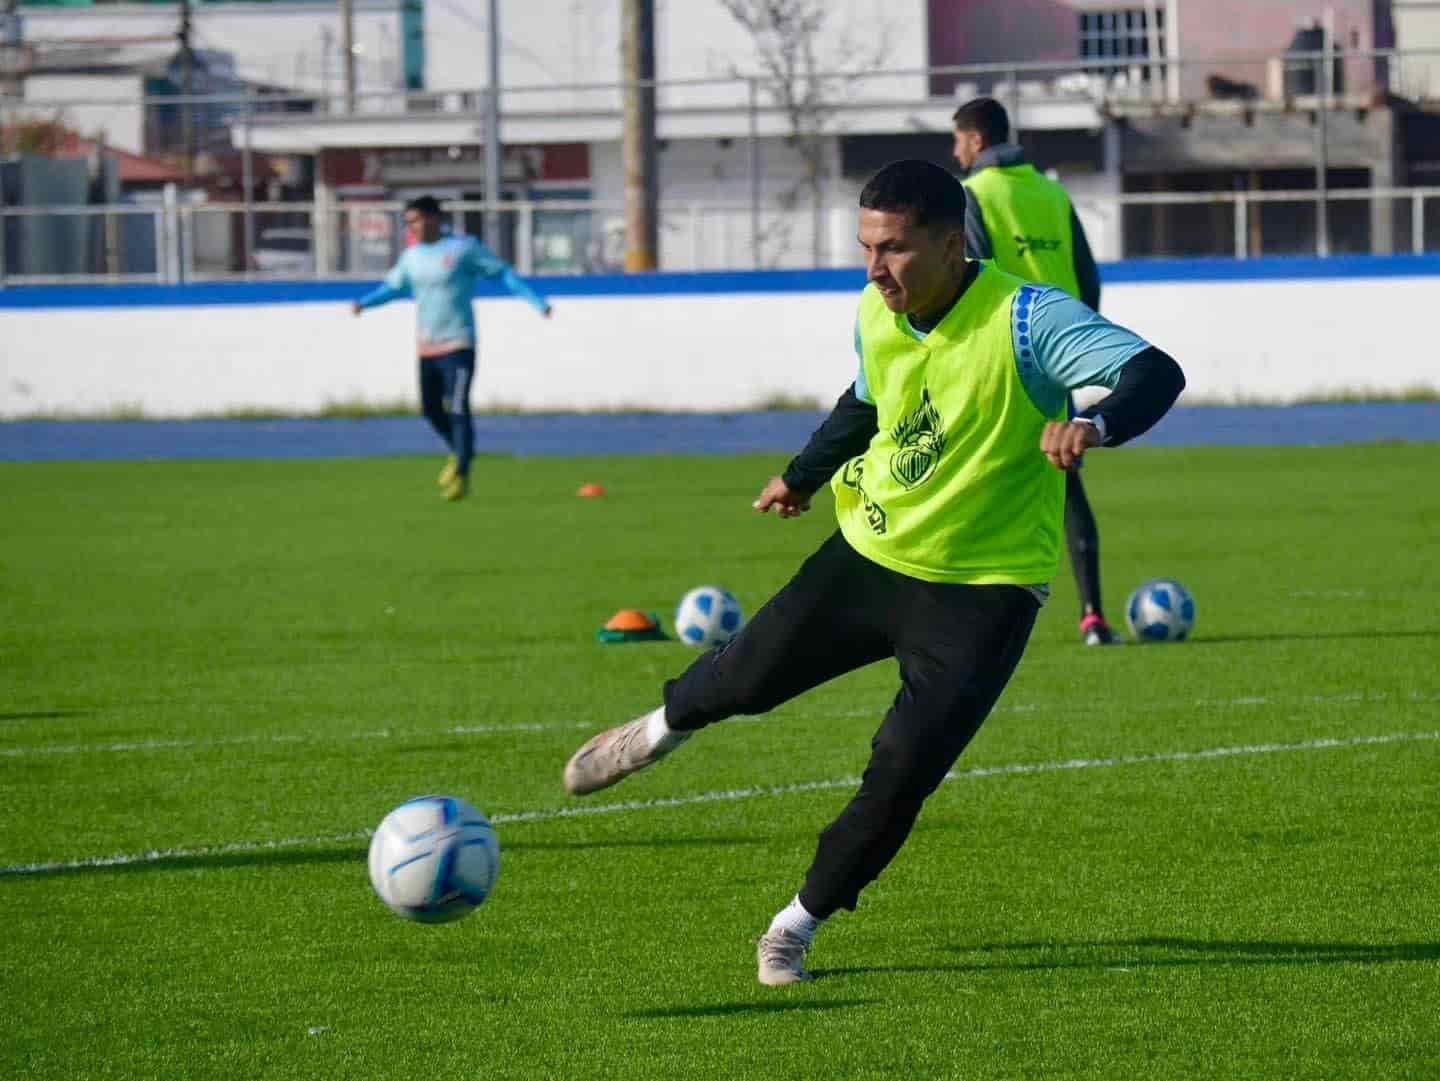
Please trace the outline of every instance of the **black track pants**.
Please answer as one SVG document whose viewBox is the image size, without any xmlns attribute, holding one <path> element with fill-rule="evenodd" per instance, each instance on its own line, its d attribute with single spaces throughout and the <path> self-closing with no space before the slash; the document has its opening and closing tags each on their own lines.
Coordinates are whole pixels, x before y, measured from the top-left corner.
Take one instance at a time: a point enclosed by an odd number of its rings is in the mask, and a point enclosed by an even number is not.
<svg viewBox="0 0 1440 1081">
<path fill-rule="evenodd" d="M 728 646 L 701 656 L 686 672 L 665 685 L 666 720 L 672 728 L 691 731 L 734 715 L 763 713 L 809 689 L 853 669 L 893 655 L 900 664 L 901 688 L 872 741 L 872 753 L 858 792 L 835 821 L 823 831 L 800 897 L 810 914 L 823 918 L 840 908 L 854 909 L 861 890 L 885 868 L 905 841 L 925 799 L 934 791 L 990 712 L 1021 658 L 1040 605 L 1023 586 L 934 584 L 901 575 L 858 555 L 838 532 L 804 563 L 793 579 L 763 607 Z"/>
</svg>

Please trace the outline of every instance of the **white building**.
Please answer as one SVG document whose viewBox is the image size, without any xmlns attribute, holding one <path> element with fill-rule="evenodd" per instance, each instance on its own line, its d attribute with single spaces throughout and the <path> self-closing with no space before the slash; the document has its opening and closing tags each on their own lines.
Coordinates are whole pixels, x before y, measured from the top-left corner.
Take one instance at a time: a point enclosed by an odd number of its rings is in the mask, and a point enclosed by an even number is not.
<svg viewBox="0 0 1440 1081">
<path fill-rule="evenodd" d="M 1432 47 L 1440 40 L 1440 0 L 903 0 L 827 0 L 814 51 L 818 68 L 851 74 L 823 81 L 821 135 L 802 145 L 767 76 L 764 47 L 716 0 L 655 0 L 662 265 L 731 266 L 854 262 L 852 207 L 862 181 L 885 160 L 909 156 L 948 160 L 950 116 L 958 100 L 988 92 L 1005 99 L 1037 165 L 1056 170 L 1073 196 L 1100 259 L 1131 253 L 1216 254 L 1242 235 L 1255 253 L 1285 242 L 1302 251 L 1316 229 L 1282 206 L 1260 207 L 1248 218 L 1223 206 L 1114 206 L 1121 193 L 1288 190 L 1314 184 L 1316 96 L 1290 86 L 1286 52 L 1298 21 L 1323 14 L 1346 58 L 1338 63 L 1345 111 L 1333 114 L 1326 148 L 1332 186 L 1383 187 L 1409 180 L 1404 163 L 1430 130 L 1409 119 L 1399 132 L 1384 92 L 1440 95 L 1431 67 L 1410 59 L 1390 67 L 1355 54 L 1380 46 Z M 228 53 L 239 78 L 326 97 L 311 113 L 261 116 L 231 129 L 235 146 L 312 159 L 320 211 L 426 192 L 472 202 L 483 198 L 488 4 L 478 0 L 354 0 L 358 100 L 352 112 L 337 105 L 342 73 L 338 4 L 291 0 L 198 1 L 194 11 L 195 45 Z M 525 267 L 583 269 L 609 265 L 622 196 L 621 0 L 499 0 L 505 199 L 534 209 L 510 216 L 528 242 L 499 244 Z M 26 40 L 151 38 L 175 33 L 176 7 L 144 3 L 57 7 L 23 4 Z M 1398 227 L 1386 214 L 1350 203 L 1339 226 L 1355 249 L 1391 250 Z M 321 268 L 350 268 L 343 243 L 330 250 L 317 235 Z M 372 213 L 363 225 L 373 250 L 392 242 Z M 1014 60 L 1051 62 L 1047 71 L 1007 72 Z M 938 65 L 967 65 L 964 74 L 926 75 Z"/>
</svg>

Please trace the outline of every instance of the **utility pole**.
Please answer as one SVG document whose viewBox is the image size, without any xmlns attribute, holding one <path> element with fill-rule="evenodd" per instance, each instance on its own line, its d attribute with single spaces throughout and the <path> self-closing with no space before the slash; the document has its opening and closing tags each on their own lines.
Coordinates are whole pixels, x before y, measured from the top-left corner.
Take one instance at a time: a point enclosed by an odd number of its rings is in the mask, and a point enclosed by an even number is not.
<svg viewBox="0 0 1440 1081">
<path fill-rule="evenodd" d="M 1328 198 L 1329 134 L 1329 115 L 1334 91 L 1333 40 L 1335 24 L 1334 7 L 1327 7 L 1322 25 L 1321 68 L 1316 84 L 1318 100 L 1317 125 L 1318 160 L 1316 165 L 1317 254 L 1323 258 L 1331 255 Z"/>
<path fill-rule="evenodd" d="M 180 27 L 177 35 L 179 43 L 182 74 L 182 106 L 181 110 L 183 171 L 184 185 L 187 190 L 192 186 L 195 154 L 194 108 L 192 100 L 194 89 L 194 55 L 192 45 L 192 13 L 190 0 L 180 0 Z"/>
<path fill-rule="evenodd" d="M 503 256 L 505 252 L 500 239 L 501 225 L 500 205 L 502 196 L 502 154 L 500 124 L 500 99 L 501 87 L 499 9 L 498 0 L 489 0 L 488 15 L 488 55 L 489 85 L 486 97 L 485 132 L 485 192 L 484 241 L 496 252 Z M 517 243 L 527 243 L 529 238 L 517 238 Z"/>
<path fill-rule="evenodd" d="M 6 0 L 3 26 L 0 30 L 0 47 L 4 48 L 7 63 L 13 57 L 17 74 L 20 63 L 19 53 L 23 40 L 23 32 L 18 9 L 18 0 Z M 7 225 L 4 212 L 6 204 L 5 179 L 5 165 L 7 157 L 3 109 L 0 109 L 0 289 L 4 289 L 8 263 L 7 242 Z M 0 89 L 8 89 L 4 85 L 12 76 L 7 72 L 0 85 Z"/>
<path fill-rule="evenodd" d="M 341 39 L 344 88 L 344 106 L 346 114 L 354 114 L 356 105 L 356 81 L 353 0 L 341 0 Z"/>
<path fill-rule="evenodd" d="M 655 89 L 654 0 L 623 0 L 622 39 L 624 110 L 623 150 L 626 205 L 626 272 L 656 270 L 658 242 L 658 202 Z"/>
</svg>

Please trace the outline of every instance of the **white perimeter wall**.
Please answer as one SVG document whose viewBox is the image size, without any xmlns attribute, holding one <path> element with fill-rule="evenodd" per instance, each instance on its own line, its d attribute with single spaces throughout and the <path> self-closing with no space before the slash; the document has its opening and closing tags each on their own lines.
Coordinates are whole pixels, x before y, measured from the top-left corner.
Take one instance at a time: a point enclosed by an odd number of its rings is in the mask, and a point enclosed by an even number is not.
<svg viewBox="0 0 1440 1081">
<path fill-rule="evenodd" d="M 155 416 L 180 416 L 256 406 L 306 412 L 336 401 L 392 402 L 416 397 L 410 304 L 402 302 L 353 318 L 344 303 L 120 309 L 0 310 L 0 417 L 140 409 Z M 810 398 L 827 407 L 854 376 L 852 335 L 855 297 L 845 292 L 637 297 L 559 297 L 548 323 L 516 300 L 487 300 L 476 303 L 483 338 L 473 400 L 477 408 L 504 406 L 536 411 L 646 409 L 710 411 L 746 410 L 778 396 Z M 1435 303 L 1436 277 L 1369 280 L 1114 285 L 1105 290 L 1105 312 L 1174 355 L 1186 370 L 1191 401 L 1280 401 L 1348 391 L 1396 392 L 1440 382 L 1415 316 Z"/>
</svg>

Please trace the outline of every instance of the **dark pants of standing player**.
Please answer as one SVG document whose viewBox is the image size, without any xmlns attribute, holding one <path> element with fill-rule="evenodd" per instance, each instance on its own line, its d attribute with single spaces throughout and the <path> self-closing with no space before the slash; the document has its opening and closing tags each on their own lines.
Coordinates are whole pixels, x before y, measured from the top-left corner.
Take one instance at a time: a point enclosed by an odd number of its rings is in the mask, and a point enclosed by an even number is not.
<svg viewBox="0 0 1440 1081">
<path fill-rule="evenodd" d="M 457 472 L 463 476 L 468 474 L 474 450 L 473 424 L 469 398 L 475 363 L 474 348 L 453 351 L 439 356 L 420 358 L 419 363 L 419 379 L 423 415 L 457 458 Z"/>
<path fill-rule="evenodd" d="M 1068 550 L 1082 608 L 1082 615 L 1103 612 L 1100 588 L 1099 549 L 1098 529 L 1079 473 L 1071 470 L 1066 477 L 1066 487 L 1064 523 Z"/>
<path fill-rule="evenodd" d="M 994 706 L 1021 657 L 1040 605 L 1024 587 L 932 584 L 895 573 L 857 554 L 838 532 L 802 565 L 794 578 L 763 607 L 728 646 L 705 655 L 665 687 L 666 722 L 674 730 L 693 730 L 738 714 L 762 714 L 806 690 L 859 667 L 892 656 L 900 662 L 901 688 L 872 741 L 871 757 L 855 797 L 820 836 L 817 852 L 799 896 L 809 914 L 824 919 L 840 908 L 854 910 L 860 891 L 880 874 L 903 845 L 926 798 L 934 791 Z"/>
<path fill-rule="evenodd" d="M 1077 467 L 1066 474 L 1064 523 L 1067 546 L 1081 604 L 1082 617 L 1091 613 L 1103 613 L 1100 586 L 1098 529 Z M 1072 396 L 1067 403 L 1068 417 L 1073 420 L 1078 411 Z"/>
</svg>

